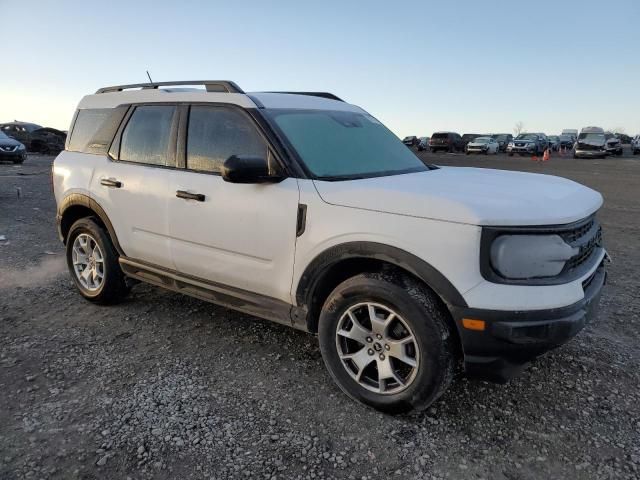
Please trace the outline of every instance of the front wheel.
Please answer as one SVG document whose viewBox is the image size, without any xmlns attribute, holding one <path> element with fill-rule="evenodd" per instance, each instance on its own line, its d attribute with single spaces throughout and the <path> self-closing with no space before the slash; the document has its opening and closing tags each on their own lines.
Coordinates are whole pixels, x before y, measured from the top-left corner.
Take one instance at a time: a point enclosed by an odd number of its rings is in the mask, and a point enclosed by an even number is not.
<svg viewBox="0 0 640 480">
<path fill-rule="evenodd" d="M 447 388 L 453 377 L 455 361 L 452 333 L 447 323 L 442 305 L 432 292 L 411 278 L 393 274 L 372 273 L 358 275 L 341 283 L 330 295 L 322 309 L 319 325 L 319 337 L 322 356 L 330 373 L 340 388 L 353 399 L 385 412 L 399 413 L 428 408 Z"/>
<path fill-rule="evenodd" d="M 92 302 L 102 304 L 112 304 L 121 301 L 127 294 L 129 290 L 118 261 L 118 255 L 107 233 L 93 218 L 82 218 L 73 224 L 68 235 L 66 245 L 66 257 L 68 267 L 75 284 L 83 297 Z"/>
</svg>

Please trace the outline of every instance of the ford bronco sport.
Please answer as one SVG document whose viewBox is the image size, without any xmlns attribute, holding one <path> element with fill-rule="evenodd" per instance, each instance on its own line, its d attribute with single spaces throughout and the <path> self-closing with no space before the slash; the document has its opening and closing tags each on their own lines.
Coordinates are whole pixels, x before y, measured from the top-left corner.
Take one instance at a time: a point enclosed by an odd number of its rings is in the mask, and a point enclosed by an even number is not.
<svg viewBox="0 0 640 480">
<path fill-rule="evenodd" d="M 563 178 L 506 171 L 425 165 L 372 115 L 327 93 L 244 93 L 233 81 L 187 81 L 105 87 L 80 101 L 65 149 L 54 161 L 53 174 L 59 236 L 66 245 L 68 268 L 81 295 L 92 302 L 107 304 L 121 300 L 135 281 L 143 281 L 317 334 L 325 364 L 340 388 L 353 398 L 389 413 L 425 408 L 443 393 L 457 372 L 503 383 L 537 356 L 569 340 L 582 329 L 594 313 L 606 276 L 600 226 L 596 214 L 603 202 L 600 193 Z M 197 89 L 174 88 L 182 85 L 200 85 Z"/>
</svg>

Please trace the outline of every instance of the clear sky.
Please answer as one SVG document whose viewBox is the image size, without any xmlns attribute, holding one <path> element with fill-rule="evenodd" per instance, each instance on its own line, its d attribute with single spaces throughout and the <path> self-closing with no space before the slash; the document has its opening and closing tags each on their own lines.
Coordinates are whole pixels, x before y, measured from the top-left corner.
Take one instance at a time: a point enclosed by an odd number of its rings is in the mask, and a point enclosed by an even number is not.
<svg viewBox="0 0 640 480">
<path fill-rule="evenodd" d="M 328 0 L 316 1 L 144 1 L 0 0 L 0 39 L 4 52 L 0 72 L 0 122 L 20 119 L 66 130 L 80 97 L 102 86 L 146 81 L 145 70 L 149 69 L 154 80 L 231 79 L 247 91 L 272 90 L 312 90 L 332 92 L 352 103 L 360 105 L 389 126 L 398 135 L 428 135 L 437 130 L 464 132 L 512 132 L 515 123 L 522 120 L 526 130 L 554 134 L 565 128 L 579 128 L 589 125 L 623 129 L 629 134 L 640 134 L 640 0 L 438 1 L 409 2 Z"/>
</svg>

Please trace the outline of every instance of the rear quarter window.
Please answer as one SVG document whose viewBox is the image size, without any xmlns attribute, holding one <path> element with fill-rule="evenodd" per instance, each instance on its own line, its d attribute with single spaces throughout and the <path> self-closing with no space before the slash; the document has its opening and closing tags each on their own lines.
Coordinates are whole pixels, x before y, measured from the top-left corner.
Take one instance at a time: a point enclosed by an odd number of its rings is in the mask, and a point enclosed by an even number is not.
<svg viewBox="0 0 640 480">
<path fill-rule="evenodd" d="M 79 110 L 71 134 L 68 144 L 67 150 L 79 152 L 87 152 L 90 142 L 109 117 L 114 109 L 108 108 L 106 109 L 85 109 Z"/>
</svg>

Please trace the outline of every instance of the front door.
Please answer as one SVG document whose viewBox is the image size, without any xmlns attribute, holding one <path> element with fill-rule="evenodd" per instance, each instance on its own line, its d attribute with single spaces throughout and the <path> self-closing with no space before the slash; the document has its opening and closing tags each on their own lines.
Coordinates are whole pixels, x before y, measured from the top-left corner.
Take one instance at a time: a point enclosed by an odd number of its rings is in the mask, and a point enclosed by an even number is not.
<svg viewBox="0 0 640 480">
<path fill-rule="evenodd" d="M 242 110 L 229 106 L 194 106 L 190 107 L 188 125 L 184 140 L 186 151 L 186 169 L 171 171 L 170 194 L 168 198 L 169 230 L 173 260 L 179 272 L 225 285 L 289 302 L 296 237 L 296 223 L 299 195 L 297 179 L 290 178 L 275 184 L 234 184 L 224 181 L 220 174 L 222 164 L 230 155 L 252 155 L 267 158 L 270 148 L 250 117 Z"/>
</svg>

